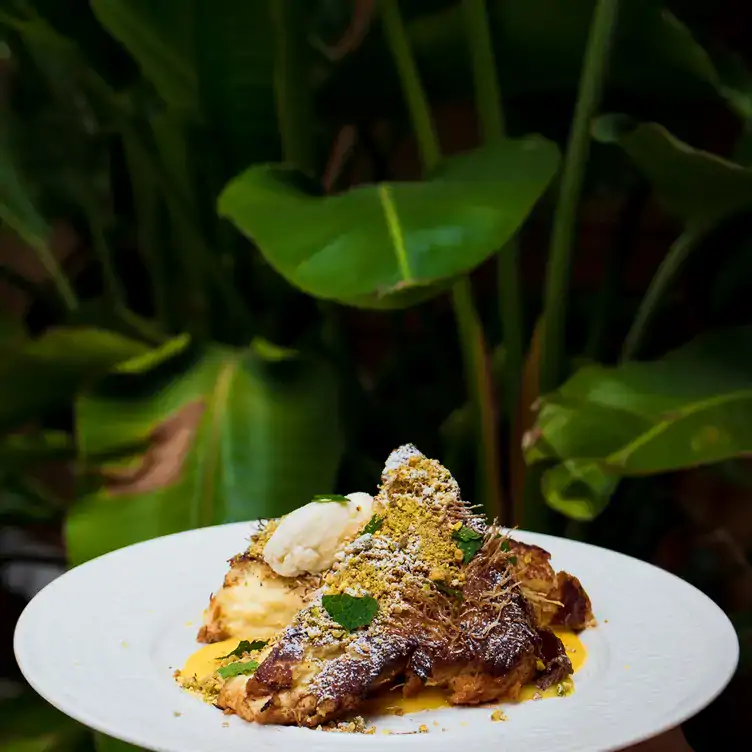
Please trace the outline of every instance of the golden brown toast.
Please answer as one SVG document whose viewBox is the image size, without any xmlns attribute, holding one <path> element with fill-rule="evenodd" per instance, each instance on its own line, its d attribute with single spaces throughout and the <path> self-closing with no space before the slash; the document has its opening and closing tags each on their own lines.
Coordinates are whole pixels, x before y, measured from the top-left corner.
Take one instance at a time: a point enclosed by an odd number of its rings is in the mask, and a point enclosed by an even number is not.
<svg viewBox="0 0 752 752">
<path fill-rule="evenodd" d="M 347 547 L 344 559 L 329 572 L 321 589 L 276 640 L 252 678 L 236 677 L 223 685 L 216 705 L 250 721 L 315 727 L 355 709 L 379 688 L 401 680 L 408 695 L 428 684 L 445 688 L 452 703 L 471 704 L 516 697 L 523 685 L 533 680 L 543 687 L 563 679 L 573 671 L 559 638 L 544 627 L 556 618 L 584 621 L 583 610 L 553 603 L 552 594 L 561 595 L 564 589 L 549 564 L 545 551 L 508 542 L 495 528 L 486 526 L 461 499 L 457 484 L 446 469 L 408 445 L 393 452 L 386 464 L 381 491 L 374 504 L 382 524 L 374 534 L 362 535 Z M 378 603 L 378 614 L 366 625 L 349 633 L 326 612 L 323 595 L 373 596 Z M 481 547 L 469 558 L 457 538 L 463 530 Z M 535 595 L 532 602 L 518 582 L 517 573 L 531 576 L 528 590 Z"/>
</svg>

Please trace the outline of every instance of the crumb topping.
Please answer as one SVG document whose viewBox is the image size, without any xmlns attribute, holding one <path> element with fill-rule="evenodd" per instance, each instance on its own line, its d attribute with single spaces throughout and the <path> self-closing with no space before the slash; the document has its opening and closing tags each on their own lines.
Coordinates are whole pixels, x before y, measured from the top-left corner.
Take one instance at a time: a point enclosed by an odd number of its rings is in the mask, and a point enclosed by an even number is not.
<svg viewBox="0 0 752 752">
<path fill-rule="evenodd" d="M 433 583 L 440 582 L 449 587 L 461 588 L 465 578 L 462 569 L 462 553 L 452 535 L 463 525 L 481 526 L 478 518 L 461 499 L 458 485 L 449 472 L 436 461 L 427 458 L 413 449 L 409 451 L 396 450 L 388 463 L 390 471 L 374 503 L 374 509 L 384 520 L 378 530 L 360 536 L 345 549 L 344 555 L 327 576 L 318 598 L 298 615 L 298 623 L 315 642 L 326 642 L 328 637 L 340 640 L 348 636 L 328 615 L 321 606 L 321 596 L 344 593 L 357 597 L 368 595 L 379 601 L 378 621 L 383 622 L 406 609 L 405 589 L 435 591 Z M 402 464 L 395 465 L 394 456 L 406 458 Z"/>
<path fill-rule="evenodd" d="M 245 553 L 240 555 L 244 558 L 263 559 L 263 551 L 267 543 L 279 525 L 282 518 L 262 521 L 259 530 L 251 536 L 250 543 Z"/>
</svg>

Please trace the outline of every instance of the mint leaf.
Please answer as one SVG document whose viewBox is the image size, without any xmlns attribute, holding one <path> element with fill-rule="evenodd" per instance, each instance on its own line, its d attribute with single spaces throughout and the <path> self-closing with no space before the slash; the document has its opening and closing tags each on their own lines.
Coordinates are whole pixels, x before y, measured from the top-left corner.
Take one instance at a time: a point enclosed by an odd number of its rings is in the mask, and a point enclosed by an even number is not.
<svg viewBox="0 0 752 752">
<path fill-rule="evenodd" d="M 362 530 L 361 535 L 368 534 L 373 534 L 381 528 L 383 524 L 384 518 L 378 515 L 374 514 L 372 517 Z"/>
<path fill-rule="evenodd" d="M 476 540 L 483 540 L 483 534 L 464 525 L 461 528 L 453 533 L 453 537 L 457 540 L 465 542 Z"/>
<path fill-rule="evenodd" d="M 454 589 L 449 587 L 441 582 L 434 582 L 437 589 L 448 596 L 458 598 L 460 601 L 463 598 L 462 591 L 458 589 Z"/>
<path fill-rule="evenodd" d="M 360 627 L 367 626 L 378 613 L 379 607 L 377 600 L 370 596 L 356 597 L 346 594 L 336 594 L 332 595 L 323 595 L 322 600 L 322 605 L 330 617 L 338 624 L 348 631 L 352 631 Z"/>
<path fill-rule="evenodd" d="M 504 540 L 501 544 L 501 550 L 505 552 L 509 552 L 511 549 L 510 550 L 510 545 L 508 540 Z"/>
<path fill-rule="evenodd" d="M 217 674 L 224 679 L 226 679 L 241 675 L 253 674 L 260 665 L 254 660 L 243 662 L 236 662 L 222 668 L 218 669 Z"/>
<path fill-rule="evenodd" d="M 515 556 L 511 556 L 509 559 L 509 563 L 512 565 L 516 565 L 517 563 L 517 557 Z"/>
<path fill-rule="evenodd" d="M 472 559 L 483 546 L 483 534 L 463 525 L 461 528 L 453 533 L 453 539 L 457 541 L 457 547 L 463 552 L 463 563 L 466 564 Z"/>
<path fill-rule="evenodd" d="M 255 640 L 252 642 L 243 639 L 235 649 L 226 655 L 219 658 L 216 660 L 222 660 L 231 657 L 241 657 L 245 653 L 258 651 L 265 647 L 268 643 L 268 641 Z"/>
<path fill-rule="evenodd" d="M 339 494 L 318 494 L 313 497 L 312 501 L 319 502 L 330 502 L 347 503 L 351 500 L 347 496 Z"/>
</svg>

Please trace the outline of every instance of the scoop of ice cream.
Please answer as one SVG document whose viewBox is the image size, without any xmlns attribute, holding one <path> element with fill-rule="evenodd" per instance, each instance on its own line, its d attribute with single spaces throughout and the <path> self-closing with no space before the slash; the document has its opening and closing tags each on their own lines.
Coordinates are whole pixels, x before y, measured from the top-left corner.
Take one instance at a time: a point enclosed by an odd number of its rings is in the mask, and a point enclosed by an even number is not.
<svg viewBox="0 0 752 752">
<path fill-rule="evenodd" d="M 349 541 L 353 539 L 372 516 L 373 499 L 369 494 L 360 492 L 347 495 L 348 502 L 331 501 L 327 502 L 314 501 L 290 513 L 283 518 L 264 548 L 262 557 L 276 573 L 285 577 L 295 577 L 305 573 L 317 574 L 330 568 L 335 560 L 335 556 Z"/>
</svg>

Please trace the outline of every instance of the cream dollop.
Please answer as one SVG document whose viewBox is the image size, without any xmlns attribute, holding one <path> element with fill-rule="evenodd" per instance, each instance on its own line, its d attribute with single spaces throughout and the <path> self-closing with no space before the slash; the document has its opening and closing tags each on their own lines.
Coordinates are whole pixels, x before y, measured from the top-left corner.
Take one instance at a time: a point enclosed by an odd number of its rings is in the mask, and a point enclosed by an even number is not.
<svg viewBox="0 0 752 752">
<path fill-rule="evenodd" d="M 325 502 L 313 501 L 283 517 L 263 550 L 263 558 L 276 573 L 285 577 L 295 577 L 306 573 L 317 574 L 330 568 L 334 562 L 336 554 L 342 550 L 348 541 L 353 539 L 372 516 L 373 498 L 368 493 L 356 492 L 347 495 L 348 502 Z"/>
</svg>

